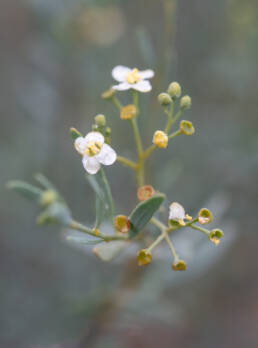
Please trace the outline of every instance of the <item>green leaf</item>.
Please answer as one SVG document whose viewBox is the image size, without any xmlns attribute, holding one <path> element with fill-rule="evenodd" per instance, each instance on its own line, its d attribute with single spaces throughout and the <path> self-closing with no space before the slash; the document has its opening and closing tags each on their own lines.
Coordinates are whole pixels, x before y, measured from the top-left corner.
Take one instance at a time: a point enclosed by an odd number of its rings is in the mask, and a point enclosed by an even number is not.
<svg viewBox="0 0 258 348">
<path fill-rule="evenodd" d="M 60 202 L 56 201 L 46 208 L 39 216 L 37 220 L 38 225 L 39 224 L 52 224 L 59 223 L 66 226 L 71 222 L 71 214 L 69 208 L 64 204 Z"/>
<path fill-rule="evenodd" d="M 40 200 L 41 195 L 43 191 L 40 189 L 34 186 L 22 181 L 17 181 L 9 181 L 7 184 L 7 188 L 12 190 L 16 192 L 26 198 L 37 202 L 37 204 Z"/>
<path fill-rule="evenodd" d="M 100 224 L 106 216 L 113 222 L 114 212 L 114 205 L 112 196 L 109 184 L 107 180 L 104 172 L 102 168 L 96 175 L 87 175 L 87 178 L 91 186 L 95 192 L 101 203 L 97 202 L 98 206 L 97 219 L 98 224 Z"/>
<path fill-rule="evenodd" d="M 95 238 L 89 239 L 84 236 L 78 236 L 68 235 L 67 237 L 66 235 L 66 240 L 70 242 L 70 241 L 73 242 L 80 244 L 93 245 L 100 243 L 103 243 L 103 239 L 99 239 Z"/>
<path fill-rule="evenodd" d="M 70 134 L 73 140 L 75 140 L 79 137 L 82 137 L 82 135 L 78 130 L 74 128 L 70 128 Z"/>
<path fill-rule="evenodd" d="M 129 242 L 123 241 L 115 241 L 113 242 L 106 243 L 98 246 L 93 249 L 94 254 L 103 261 L 107 262 L 112 260 L 116 257 L 120 255 L 125 248 L 127 247 L 128 243 Z"/>
<path fill-rule="evenodd" d="M 130 238 L 132 238 L 136 236 L 145 226 L 150 220 L 154 214 L 159 208 L 163 202 L 165 198 L 165 195 L 161 194 L 157 193 L 159 194 L 156 194 L 150 198 L 138 204 L 134 210 L 132 212 L 129 217 L 130 222 L 131 224 L 131 228 L 129 232 Z"/>
<path fill-rule="evenodd" d="M 34 175 L 35 178 L 42 186 L 43 187 L 48 190 L 52 190 L 56 191 L 56 189 L 54 185 L 42 174 L 40 173 L 38 173 Z"/>
<path fill-rule="evenodd" d="M 95 228 L 99 228 L 100 224 L 101 226 L 102 221 L 104 221 L 105 217 L 105 210 L 103 202 L 102 202 L 98 196 L 96 198 L 96 213 Z"/>
</svg>

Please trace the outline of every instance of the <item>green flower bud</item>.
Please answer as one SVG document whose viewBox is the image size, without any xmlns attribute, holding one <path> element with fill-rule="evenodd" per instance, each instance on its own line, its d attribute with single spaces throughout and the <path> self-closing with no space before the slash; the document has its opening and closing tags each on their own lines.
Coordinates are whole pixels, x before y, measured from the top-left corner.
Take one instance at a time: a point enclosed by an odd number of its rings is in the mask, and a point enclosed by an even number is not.
<svg viewBox="0 0 258 348">
<path fill-rule="evenodd" d="M 191 105 L 191 97 L 187 95 L 185 96 L 183 96 L 180 101 L 180 108 L 185 110 L 190 109 Z"/>
<path fill-rule="evenodd" d="M 99 131 L 99 126 L 97 124 L 93 124 L 92 126 L 92 130 L 95 131 Z"/>
<path fill-rule="evenodd" d="M 104 127 L 106 124 L 106 119 L 104 115 L 103 114 L 99 114 L 95 116 L 95 121 L 97 126 Z"/>
<path fill-rule="evenodd" d="M 40 204 L 43 206 L 47 206 L 51 204 L 57 200 L 58 198 L 57 193 L 55 191 L 51 190 L 48 190 L 44 191 L 41 195 L 40 200 Z"/>
<path fill-rule="evenodd" d="M 198 216 L 198 222 L 201 224 L 206 224 L 210 223 L 213 219 L 213 216 L 210 210 L 206 208 L 203 208 L 199 211 Z"/>
<path fill-rule="evenodd" d="M 190 135 L 194 134 L 195 130 L 194 126 L 193 126 L 192 122 L 184 120 L 183 119 L 180 123 L 180 130 L 182 134 L 190 136 Z"/>
<path fill-rule="evenodd" d="M 109 89 L 103 92 L 101 96 L 102 98 L 107 100 L 110 99 L 115 95 L 116 91 L 111 87 Z"/>
<path fill-rule="evenodd" d="M 158 96 L 158 100 L 159 102 L 162 106 L 166 106 L 172 103 L 172 100 L 169 94 L 165 93 L 161 93 Z"/>
<path fill-rule="evenodd" d="M 223 231 L 219 229 L 213 229 L 212 231 L 211 229 L 209 236 L 208 236 L 211 241 L 217 245 L 219 244 L 220 240 L 224 235 Z"/>
<path fill-rule="evenodd" d="M 139 266 L 148 265 L 152 260 L 152 256 L 151 252 L 150 252 L 145 249 L 143 249 L 139 251 L 137 257 L 138 264 Z"/>
<path fill-rule="evenodd" d="M 173 98 L 179 98 L 181 95 L 181 88 L 180 84 L 176 82 L 171 82 L 169 86 L 167 92 L 168 90 L 169 95 Z"/>
<path fill-rule="evenodd" d="M 75 140 L 79 137 L 82 137 L 82 135 L 78 130 L 74 128 L 70 128 L 70 134 L 73 140 Z"/>
<path fill-rule="evenodd" d="M 109 136 L 111 133 L 111 128 L 110 127 L 106 127 L 105 134 L 107 136 Z"/>
<path fill-rule="evenodd" d="M 115 230 L 119 233 L 123 233 L 121 234 L 128 233 L 130 229 L 130 222 L 127 216 L 123 215 L 119 215 L 115 217 L 114 224 Z"/>
<path fill-rule="evenodd" d="M 183 260 L 176 260 L 172 265 L 172 269 L 175 271 L 182 271 L 186 270 L 187 266 L 185 261 Z"/>
</svg>

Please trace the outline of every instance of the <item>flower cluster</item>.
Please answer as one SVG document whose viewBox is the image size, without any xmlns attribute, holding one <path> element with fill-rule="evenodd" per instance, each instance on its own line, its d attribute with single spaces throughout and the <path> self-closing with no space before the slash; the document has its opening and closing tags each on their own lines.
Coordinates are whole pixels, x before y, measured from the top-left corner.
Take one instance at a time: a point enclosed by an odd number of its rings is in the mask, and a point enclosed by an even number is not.
<svg viewBox="0 0 258 348">
<path fill-rule="evenodd" d="M 182 88 L 178 82 L 171 82 L 166 91 L 158 94 L 158 101 L 167 118 L 164 127 L 155 131 L 148 147 L 144 148 L 138 123 L 140 115 L 138 100 L 139 92 L 145 93 L 151 91 L 152 87 L 149 80 L 155 75 L 152 70 L 140 70 L 119 65 L 112 70 L 112 77 L 118 82 L 102 94 L 103 99 L 111 101 L 117 109 L 121 120 L 128 122 L 135 140 L 136 148 L 136 161 L 117 154 L 111 146 L 111 129 L 106 124 L 106 117 L 102 114 L 95 115 L 95 122 L 92 126 L 92 130 L 84 137 L 76 128 L 70 128 L 70 133 L 74 141 L 74 147 L 82 158 L 82 164 L 87 173 L 87 178 L 96 194 L 96 221 L 94 227 L 88 227 L 74 220 L 68 206 L 46 178 L 38 180 L 45 187 L 44 191 L 27 183 L 15 182 L 10 183 L 9 187 L 26 196 L 34 199 L 44 210 L 38 219 L 39 223 L 55 222 L 63 225 L 70 229 L 76 230 L 91 236 L 93 240 L 88 241 L 83 239 L 79 241 L 87 244 L 97 243 L 102 245 L 94 247 L 94 253 L 103 260 L 107 261 L 122 251 L 124 247 L 133 242 L 138 243 L 144 242 L 145 247 L 138 252 L 137 258 L 139 266 L 147 265 L 152 262 L 152 250 L 158 246 L 162 241 L 166 241 L 173 257 L 172 268 L 175 272 L 186 270 L 187 266 L 186 262 L 179 257 L 173 244 L 170 235 L 173 231 L 188 228 L 202 232 L 208 239 L 217 246 L 223 236 L 223 232 L 219 229 L 208 230 L 202 226 L 213 222 L 213 216 L 209 209 L 203 207 L 195 217 L 188 215 L 182 205 L 177 202 L 170 203 L 166 224 L 157 218 L 159 210 L 164 209 L 165 194 L 161 193 L 145 182 L 145 163 L 156 149 L 167 149 L 170 141 L 180 135 L 185 135 L 189 136 L 194 134 L 195 129 L 191 121 L 181 120 L 175 130 L 171 131 L 184 112 L 191 107 L 191 98 L 187 95 L 182 96 Z M 117 162 L 127 167 L 136 174 L 138 203 L 128 216 L 120 213 L 115 216 L 114 211 L 114 204 L 111 190 L 104 172 L 101 166 L 109 166 Z M 117 92 L 131 90 L 132 100 L 130 104 L 124 106 L 117 96 Z M 108 235 L 101 233 L 101 225 L 106 219 L 112 222 L 114 233 Z M 154 225 L 160 232 L 157 238 L 146 248 L 146 244 L 152 237 L 147 228 L 148 224 Z M 122 245 L 116 241 L 123 241 Z M 104 242 L 110 242 L 107 246 Z"/>
</svg>

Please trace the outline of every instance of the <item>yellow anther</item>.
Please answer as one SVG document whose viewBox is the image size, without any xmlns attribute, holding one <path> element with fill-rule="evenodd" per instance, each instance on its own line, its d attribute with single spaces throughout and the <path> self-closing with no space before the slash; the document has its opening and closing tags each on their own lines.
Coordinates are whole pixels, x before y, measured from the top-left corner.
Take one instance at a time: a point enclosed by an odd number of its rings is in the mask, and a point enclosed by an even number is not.
<svg viewBox="0 0 258 348">
<path fill-rule="evenodd" d="M 181 220 L 178 220 L 180 226 L 185 226 L 186 225 L 184 220 L 183 219 L 179 219 Z"/>
<path fill-rule="evenodd" d="M 191 221 L 192 219 L 192 217 L 190 215 L 186 214 L 185 217 L 186 220 Z"/>
<path fill-rule="evenodd" d="M 127 72 L 126 79 L 129 84 L 134 84 L 138 82 L 140 79 L 141 81 L 141 75 L 140 77 L 139 70 L 135 68 L 130 72 L 128 74 Z"/>
<path fill-rule="evenodd" d="M 216 245 L 217 245 L 221 242 L 220 241 L 218 238 L 214 237 L 215 238 L 210 238 L 211 241 Z"/>
<path fill-rule="evenodd" d="M 157 147 L 162 148 L 166 148 L 168 143 L 168 138 L 167 134 L 162 131 L 158 130 L 154 133 L 153 138 L 153 142 Z"/>
<path fill-rule="evenodd" d="M 95 156 L 100 152 L 102 144 L 99 142 L 91 142 L 89 143 L 88 143 L 86 148 L 85 151 L 85 155 L 90 156 L 90 157 Z"/>
</svg>

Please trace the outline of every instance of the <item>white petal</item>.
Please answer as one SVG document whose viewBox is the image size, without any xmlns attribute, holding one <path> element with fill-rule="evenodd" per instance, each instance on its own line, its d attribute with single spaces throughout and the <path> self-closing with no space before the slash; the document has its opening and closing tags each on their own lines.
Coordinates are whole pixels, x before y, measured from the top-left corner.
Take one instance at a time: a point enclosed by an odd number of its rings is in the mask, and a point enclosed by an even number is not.
<svg viewBox="0 0 258 348">
<path fill-rule="evenodd" d="M 116 160 L 117 156 L 115 151 L 108 145 L 107 144 L 103 144 L 103 145 L 100 152 L 96 157 L 97 160 L 101 163 L 105 165 L 109 165 L 113 164 Z"/>
<path fill-rule="evenodd" d="M 112 73 L 112 77 L 119 82 L 122 82 L 126 80 L 126 76 L 131 70 L 130 68 L 123 66 L 115 66 L 117 67 L 113 68 Z"/>
<path fill-rule="evenodd" d="M 99 162 L 96 158 L 97 157 L 90 157 L 84 156 L 82 160 L 83 165 L 86 171 L 90 174 L 96 174 L 100 168 L 101 166 Z"/>
<path fill-rule="evenodd" d="M 142 79 L 148 79 L 153 77 L 154 75 L 154 71 L 149 69 L 148 70 L 140 71 L 139 73 Z"/>
<path fill-rule="evenodd" d="M 131 85 L 132 88 L 138 91 L 146 93 L 147 92 L 151 91 L 152 87 L 149 81 L 147 80 L 142 80 L 135 84 Z"/>
<path fill-rule="evenodd" d="M 99 132 L 91 132 L 87 134 L 85 138 L 86 143 L 93 142 L 100 142 L 101 144 L 101 146 L 104 142 L 104 136 Z"/>
<path fill-rule="evenodd" d="M 82 156 L 85 150 L 86 145 L 86 141 L 85 138 L 81 137 L 79 137 L 75 140 L 74 144 L 75 148 L 77 151 L 78 152 L 79 152 Z"/>
<path fill-rule="evenodd" d="M 170 205 L 169 219 L 172 220 L 180 220 L 185 218 L 185 208 L 184 210 L 183 206 L 176 202 L 175 202 Z"/>
<path fill-rule="evenodd" d="M 132 85 L 128 84 L 130 83 L 125 82 L 123 83 L 118 84 L 120 85 L 116 85 L 112 86 L 113 89 L 121 91 L 130 89 L 131 87 L 132 89 Z"/>
</svg>

